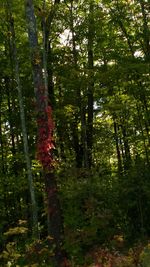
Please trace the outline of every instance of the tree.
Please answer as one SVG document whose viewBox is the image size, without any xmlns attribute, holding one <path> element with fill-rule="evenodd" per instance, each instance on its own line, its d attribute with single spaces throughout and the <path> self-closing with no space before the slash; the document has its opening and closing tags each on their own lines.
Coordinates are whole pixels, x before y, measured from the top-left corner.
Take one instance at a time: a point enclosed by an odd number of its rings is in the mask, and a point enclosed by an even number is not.
<svg viewBox="0 0 150 267">
<path fill-rule="evenodd" d="M 45 188 L 47 195 L 47 199 L 48 225 L 48 232 L 52 239 L 51 246 L 53 243 L 55 247 L 54 250 L 55 255 L 54 260 L 54 266 L 61 266 L 63 261 L 62 248 L 61 250 L 62 242 L 62 220 L 60 207 L 58 198 L 57 193 L 57 186 L 56 181 L 54 175 L 54 171 L 52 151 L 54 147 L 53 133 L 54 127 L 54 123 L 52 117 L 52 109 L 48 101 L 46 88 L 43 80 L 42 73 L 42 65 L 38 44 L 36 24 L 34 13 L 34 9 L 32 0 L 26 0 L 26 14 L 28 26 L 28 30 L 29 38 L 31 53 L 31 59 L 33 74 L 33 78 L 35 95 L 37 112 L 37 126 L 38 130 L 37 151 L 37 156 L 41 163 L 43 168 L 43 172 L 45 183 Z"/>
<path fill-rule="evenodd" d="M 33 236 L 34 238 L 38 238 L 38 223 L 37 206 L 35 198 L 35 195 L 33 181 L 31 166 L 29 152 L 28 142 L 26 126 L 25 117 L 24 106 L 23 102 L 22 91 L 19 73 L 19 67 L 17 55 L 16 43 L 15 39 L 14 22 L 11 11 L 11 7 L 9 2 L 7 2 L 7 9 L 6 9 L 8 17 L 9 29 L 11 34 L 10 41 L 10 57 L 12 62 L 11 62 L 13 67 L 15 79 L 16 80 L 18 95 L 20 112 L 20 116 L 22 129 L 23 139 L 24 148 L 24 152 L 26 163 L 28 179 L 31 201 L 32 218 L 33 222 L 32 221 Z"/>
<path fill-rule="evenodd" d="M 16 266 L 20 264 L 29 265 L 36 264 L 38 259 L 40 264 L 58 266 L 64 261 L 63 249 L 64 247 L 73 266 L 92 265 L 86 255 L 91 253 L 95 247 L 101 247 L 107 244 L 114 246 L 114 236 L 122 235 L 129 245 L 138 240 L 142 242 L 150 233 L 149 221 L 147 215 L 150 210 L 150 184 L 149 180 L 150 166 L 150 118 L 149 114 L 150 104 L 149 92 L 150 88 L 149 61 L 149 8 L 148 1 L 140 0 L 129 1 L 87 0 L 78 1 L 72 0 L 59 1 L 37 0 L 34 6 L 32 0 L 26 0 L 26 21 L 24 15 L 24 7 L 22 1 L 17 0 L 11 4 L 11 11 L 5 0 L 0 11 L 0 52 L 1 56 L 0 73 L 0 166 L 1 220 L 0 225 L 1 233 L 1 243 L 4 247 L 4 256 L 8 255 L 8 245 L 12 240 L 16 247 L 11 263 Z M 39 238 L 32 243 L 30 232 L 32 225 L 30 225 L 30 193 L 27 181 L 27 168 L 24 161 L 23 134 L 20 117 L 21 113 L 28 143 L 28 150 L 30 158 L 38 208 Z M 20 228 L 19 220 L 26 220 L 29 231 L 25 239 L 9 235 L 12 230 Z M 3 257 L 4 265 L 8 260 Z M 25 34 L 27 26 L 29 34 Z"/>
</svg>

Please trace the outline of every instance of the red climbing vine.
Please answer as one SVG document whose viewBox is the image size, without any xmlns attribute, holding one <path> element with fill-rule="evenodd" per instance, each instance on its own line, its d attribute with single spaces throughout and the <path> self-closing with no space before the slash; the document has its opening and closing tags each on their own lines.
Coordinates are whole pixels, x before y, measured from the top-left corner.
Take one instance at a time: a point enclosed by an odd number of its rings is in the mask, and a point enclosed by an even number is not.
<svg viewBox="0 0 150 267">
<path fill-rule="evenodd" d="M 52 117 L 52 110 L 51 106 L 46 106 L 46 104 L 42 111 L 41 110 L 37 120 L 38 127 L 38 131 L 37 150 L 37 159 L 39 160 L 43 167 L 47 169 L 50 168 L 53 160 L 52 155 L 52 149 L 54 148 L 53 135 L 54 123 Z M 43 98 L 41 102 L 41 105 L 44 101 L 45 102 Z"/>
</svg>

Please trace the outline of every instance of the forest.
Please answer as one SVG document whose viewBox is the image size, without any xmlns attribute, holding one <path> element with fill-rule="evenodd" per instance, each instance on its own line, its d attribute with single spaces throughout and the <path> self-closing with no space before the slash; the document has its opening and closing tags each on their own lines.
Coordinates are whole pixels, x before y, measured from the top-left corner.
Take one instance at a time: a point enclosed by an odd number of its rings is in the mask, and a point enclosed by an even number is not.
<svg viewBox="0 0 150 267">
<path fill-rule="evenodd" d="M 150 78 L 150 0 L 10 0 L 0 0 L 0 7 L 0 266 L 7 267 L 150 267 Z"/>
</svg>

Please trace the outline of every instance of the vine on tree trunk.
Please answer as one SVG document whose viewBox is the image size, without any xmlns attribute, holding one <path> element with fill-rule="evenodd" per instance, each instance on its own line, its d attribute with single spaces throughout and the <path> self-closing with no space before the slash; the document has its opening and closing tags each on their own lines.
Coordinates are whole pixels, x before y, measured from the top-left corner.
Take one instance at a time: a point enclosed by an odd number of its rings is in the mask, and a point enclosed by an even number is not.
<svg viewBox="0 0 150 267">
<path fill-rule="evenodd" d="M 37 150 L 37 158 L 40 162 L 42 165 L 44 169 L 50 169 L 53 159 L 52 154 L 52 150 L 54 147 L 53 137 L 54 123 L 52 117 L 52 110 L 51 106 L 47 106 L 45 105 L 45 106 L 40 113 L 37 120 L 38 126 L 38 131 Z M 45 99 L 44 97 L 41 102 L 41 104 L 45 104 Z"/>
</svg>

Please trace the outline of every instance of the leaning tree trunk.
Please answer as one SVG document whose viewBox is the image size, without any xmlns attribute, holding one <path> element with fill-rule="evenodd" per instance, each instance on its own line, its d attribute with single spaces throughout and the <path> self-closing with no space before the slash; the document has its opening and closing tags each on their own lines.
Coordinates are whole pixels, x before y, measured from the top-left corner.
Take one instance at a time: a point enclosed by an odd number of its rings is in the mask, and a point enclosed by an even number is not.
<svg viewBox="0 0 150 267">
<path fill-rule="evenodd" d="M 28 32 L 31 54 L 31 59 L 33 75 L 34 88 L 36 104 L 37 114 L 37 126 L 38 130 L 37 145 L 37 157 L 41 163 L 43 170 L 45 184 L 45 188 L 47 196 L 47 202 L 48 206 L 47 209 L 49 221 L 48 228 L 48 233 L 52 238 L 50 242 L 51 249 L 54 248 L 53 266 L 60 267 L 63 261 L 63 255 L 61 247 L 62 245 L 62 219 L 60 206 L 57 193 L 57 185 L 56 180 L 54 175 L 53 158 L 52 151 L 54 147 L 54 143 L 53 136 L 54 125 L 52 117 L 52 109 L 50 105 L 48 105 L 48 100 L 46 96 L 47 94 L 45 86 L 42 75 L 42 67 L 40 53 L 38 45 L 37 33 L 36 28 L 36 22 L 34 13 L 33 0 L 25 0 L 26 6 L 26 15 L 28 26 Z"/>
<path fill-rule="evenodd" d="M 10 39 L 11 45 L 11 51 L 10 51 L 13 63 L 14 69 L 14 76 L 16 81 L 18 93 L 19 106 L 20 110 L 20 115 L 22 131 L 23 139 L 24 151 L 26 163 L 28 180 L 30 192 L 31 201 L 32 213 L 32 219 L 33 217 L 32 226 L 33 236 L 38 238 L 38 225 L 37 206 L 35 196 L 33 181 L 31 168 L 31 164 L 30 160 L 28 143 L 27 132 L 26 128 L 25 115 L 23 102 L 22 91 L 20 80 L 19 71 L 19 66 L 17 56 L 17 52 L 15 38 L 14 21 L 11 13 L 11 9 L 8 0 L 7 4 L 8 10 L 8 14 L 9 26 L 11 34 L 11 41 Z"/>
</svg>

